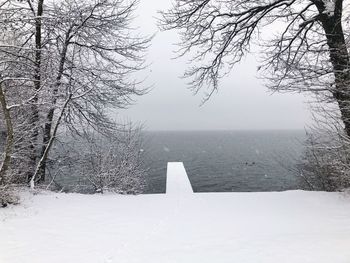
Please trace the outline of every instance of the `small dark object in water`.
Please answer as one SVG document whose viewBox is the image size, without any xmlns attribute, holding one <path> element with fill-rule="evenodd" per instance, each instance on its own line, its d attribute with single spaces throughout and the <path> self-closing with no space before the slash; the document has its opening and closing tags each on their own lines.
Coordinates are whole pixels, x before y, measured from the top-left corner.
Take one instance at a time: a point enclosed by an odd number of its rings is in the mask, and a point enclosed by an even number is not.
<svg viewBox="0 0 350 263">
<path fill-rule="evenodd" d="M 7 207 L 8 204 L 6 203 L 1 203 L 1 207 L 3 208 Z"/>
</svg>

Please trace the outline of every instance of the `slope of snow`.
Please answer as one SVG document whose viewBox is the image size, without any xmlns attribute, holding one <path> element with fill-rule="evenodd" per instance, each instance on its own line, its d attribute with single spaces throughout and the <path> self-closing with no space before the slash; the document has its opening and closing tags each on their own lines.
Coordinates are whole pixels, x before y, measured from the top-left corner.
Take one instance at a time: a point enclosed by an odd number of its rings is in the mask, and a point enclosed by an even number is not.
<svg viewBox="0 0 350 263">
<path fill-rule="evenodd" d="M 135 196 L 60 194 L 43 192 L 35 195 L 23 191 L 22 205 L 0 210 L 0 263 L 134 263 L 138 262 L 167 263 L 219 263 L 223 262 L 256 263 L 350 263 L 350 198 L 342 194 L 333 193 L 294 191 L 275 193 L 208 193 L 183 195 L 180 190 L 180 194 L 150 195 Z M 184 172 L 182 164 L 173 164 L 168 168 Z"/>
</svg>

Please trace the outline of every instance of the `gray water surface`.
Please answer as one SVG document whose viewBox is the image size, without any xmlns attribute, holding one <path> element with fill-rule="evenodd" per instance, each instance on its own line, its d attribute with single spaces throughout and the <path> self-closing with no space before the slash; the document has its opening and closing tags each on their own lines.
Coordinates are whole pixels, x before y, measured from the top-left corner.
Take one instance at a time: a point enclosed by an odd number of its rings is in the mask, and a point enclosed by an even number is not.
<svg viewBox="0 0 350 263">
<path fill-rule="evenodd" d="M 195 192 L 225 192 L 278 191 L 298 189 L 302 189 L 302 183 L 295 172 L 289 170 L 295 166 L 302 153 L 305 136 L 305 131 L 209 131 L 173 132 L 145 132 L 145 148 L 143 153 L 145 157 L 145 164 L 149 171 L 147 178 L 147 193 L 160 193 L 165 192 L 167 162 L 183 162 Z"/>
</svg>

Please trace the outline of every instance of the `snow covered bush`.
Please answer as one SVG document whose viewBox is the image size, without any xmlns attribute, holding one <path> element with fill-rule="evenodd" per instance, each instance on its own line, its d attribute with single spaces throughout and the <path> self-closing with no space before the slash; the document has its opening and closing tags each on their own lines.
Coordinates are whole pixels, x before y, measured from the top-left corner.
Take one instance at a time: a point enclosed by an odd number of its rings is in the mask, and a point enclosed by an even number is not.
<svg viewBox="0 0 350 263">
<path fill-rule="evenodd" d="M 313 133 L 308 133 L 308 138 L 306 144 L 306 149 L 300 167 L 300 174 L 310 189 L 314 190 L 331 191 L 339 191 L 350 187 L 350 138 L 345 135 L 345 133 L 316 133 L 314 130 Z"/>
<path fill-rule="evenodd" d="M 138 194 L 142 193 L 145 185 L 145 177 L 146 171 L 143 167 L 142 158 L 142 143 L 140 129 L 133 129 L 129 128 L 107 136 L 96 135 L 87 137 L 86 151 L 82 157 L 81 164 L 81 171 L 83 175 L 93 187 L 95 192 L 101 192 L 110 191 L 122 194 Z"/>
<path fill-rule="evenodd" d="M 7 187 L 5 186 L 0 186 L 0 207 L 5 207 L 9 204 L 18 204 L 19 200 L 19 199 L 15 193 Z"/>
</svg>

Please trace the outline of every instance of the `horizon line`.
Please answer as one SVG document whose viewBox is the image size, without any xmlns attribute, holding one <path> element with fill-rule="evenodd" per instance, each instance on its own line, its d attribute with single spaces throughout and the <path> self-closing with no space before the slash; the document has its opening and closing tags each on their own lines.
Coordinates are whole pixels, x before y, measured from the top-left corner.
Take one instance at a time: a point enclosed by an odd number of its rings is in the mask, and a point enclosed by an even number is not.
<svg viewBox="0 0 350 263">
<path fill-rule="evenodd" d="M 276 129 L 146 129 L 146 128 L 142 131 L 157 132 L 201 132 L 205 131 L 212 132 L 221 132 L 230 131 L 228 132 L 235 131 L 243 131 L 241 132 L 248 131 L 304 131 L 307 129 L 305 128 L 294 128 L 286 129 L 282 128 Z"/>
</svg>

